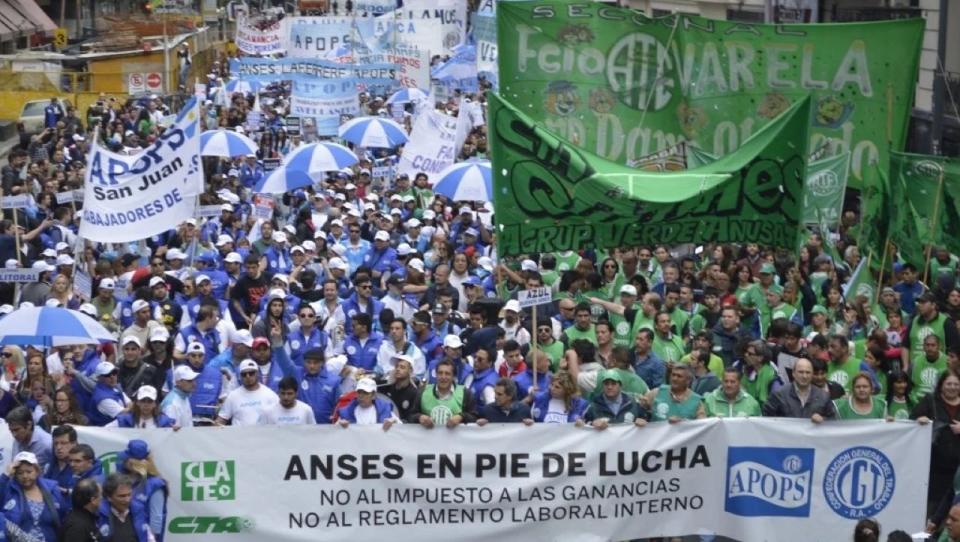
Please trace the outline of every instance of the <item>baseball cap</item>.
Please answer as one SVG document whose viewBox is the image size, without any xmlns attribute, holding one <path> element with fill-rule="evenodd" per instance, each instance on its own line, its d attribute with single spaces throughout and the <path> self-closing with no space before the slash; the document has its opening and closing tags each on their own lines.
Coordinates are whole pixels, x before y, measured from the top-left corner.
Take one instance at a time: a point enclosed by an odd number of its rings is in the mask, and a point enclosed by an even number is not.
<svg viewBox="0 0 960 542">
<path fill-rule="evenodd" d="M 810 314 L 824 314 L 824 315 L 828 314 L 828 312 L 824 306 L 820 305 L 814 305 L 810 311 Z"/>
<path fill-rule="evenodd" d="M 492 272 L 494 268 L 494 263 L 492 259 L 487 256 L 483 256 L 478 259 L 478 265 L 488 272 Z"/>
<path fill-rule="evenodd" d="M 84 303 L 78 307 L 78 311 L 93 317 L 96 318 L 97 316 L 97 309 L 90 303 Z"/>
<path fill-rule="evenodd" d="M 195 283 L 198 287 L 202 282 L 211 282 L 211 281 L 210 277 L 204 274 L 199 274 L 195 279 Z"/>
<path fill-rule="evenodd" d="M 314 241 L 310 240 L 305 240 L 301 245 L 305 252 L 315 252 L 316 250 L 316 244 Z"/>
<path fill-rule="evenodd" d="M 225 211 L 232 212 L 234 211 L 233 205 L 229 203 L 225 203 L 221 205 L 221 211 Z"/>
<path fill-rule="evenodd" d="M 759 272 L 763 274 L 776 274 L 776 268 L 772 263 L 768 262 L 762 265 Z"/>
<path fill-rule="evenodd" d="M 475 237 L 479 235 L 479 233 L 477 229 L 472 227 L 465 229 L 464 235 L 471 236 Z"/>
<path fill-rule="evenodd" d="M 406 256 L 410 255 L 413 251 L 412 247 L 407 243 L 400 243 L 396 250 L 398 256 Z"/>
<path fill-rule="evenodd" d="M 222 234 L 218 236 L 215 245 L 219 247 L 229 243 L 234 242 L 231 236 L 226 234 Z"/>
<path fill-rule="evenodd" d="M 515 299 L 510 299 L 506 304 L 503 310 L 515 312 L 520 312 L 520 306 L 519 301 Z"/>
<path fill-rule="evenodd" d="M 311 348 L 304 353 L 304 359 L 318 359 L 322 360 L 325 359 L 325 353 L 323 348 Z"/>
<path fill-rule="evenodd" d="M 149 309 L 150 305 L 147 301 L 140 299 L 134 301 L 132 305 L 132 309 L 134 313 L 138 312 L 144 309 Z"/>
<path fill-rule="evenodd" d="M 244 360 L 240 364 L 238 368 L 238 372 L 242 372 L 250 370 L 254 370 L 259 371 L 259 367 L 256 362 L 249 358 Z"/>
<path fill-rule="evenodd" d="M 156 388 L 150 385 L 144 385 L 139 387 L 136 393 L 136 399 L 139 400 L 147 399 L 148 398 L 156 401 L 157 397 L 157 392 Z"/>
<path fill-rule="evenodd" d="M 56 265 L 60 266 L 63 265 L 74 265 L 74 260 L 70 255 L 62 254 L 56 257 Z"/>
<path fill-rule="evenodd" d="M 47 248 L 40 254 L 45 258 L 56 258 L 57 254 L 57 251 L 53 249 L 49 248 Z"/>
<path fill-rule="evenodd" d="M 257 337 L 252 340 L 251 347 L 256 348 L 263 346 L 269 347 L 270 343 L 268 339 L 264 337 Z"/>
<path fill-rule="evenodd" d="M 240 330 L 236 330 L 231 336 L 231 342 L 235 344 L 243 344 L 248 347 L 252 347 L 253 343 L 253 339 L 252 335 L 249 330 L 244 329 Z"/>
<path fill-rule="evenodd" d="M 615 370 L 606 370 L 602 376 L 602 382 L 610 381 L 614 381 L 622 384 L 622 379 L 619 373 Z"/>
<path fill-rule="evenodd" d="M 375 234 L 374 239 L 378 241 L 389 241 L 390 237 L 389 233 L 383 230 L 380 230 Z"/>
<path fill-rule="evenodd" d="M 95 369 L 95 375 L 99 377 L 109 375 L 117 371 L 118 371 L 117 367 L 113 364 L 109 362 L 103 361 L 98 363 Z"/>
<path fill-rule="evenodd" d="M 538 271 L 538 266 L 536 262 L 530 259 L 526 259 L 521 262 L 521 271 Z"/>
<path fill-rule="evenodd" d="M 224 261 L 230 263 L 238 263 L 238 264 L 243 262 L 243 259 L 238 252 L 231 252 L 225 257 Z"/>
<path fill-rule="evenodd" d="M 417 228 L 421 226 L 421 222 L 416 218 L 410 218 L 405 224 L 406 228 L 410 229 L 413 228 Z"/>
<path fill-rule="evenodd" d="M 424 210 L 422 215 L 423 219 L 427 220 L 431 220 L 436 218 L 436 212 L 431 209 L 427 209 L 425 210 Z"/>
<path fill-rule="evenodd" d="M 374 380 L 370 378 L 362 378 L 358 381 L 356 390 L 368 393 L 375 393 L 377 389 L 377 386 Z"/>
<path fill-rule="evenodd" d="M 128 344 L 135 344 L 139 347 L 142 347 L 142 343 L 138 337 L 134 335 L 127 335 L 121 339 L 121 343 L 124 347 Z"/>
<path fill-rule="evenodd" d="M 103 289 L 114 290 L 115 288 L 115 280 L 108 278 L 106 278 L 101 280 L 99 284 L 99 288 Z"/>
<path fill-rule="evenodd" d="M 468 286 L 479 286 L 483 283 L 482 282 L 479 278 L 474 276 L 471 276 L 462 282 L 463 285 Z"/>
<path fill-rule="evenodd" d="M 395 361 L 405 361 L 411 364 L 411 367 L 413 364 L 413 358 L 405 354 L 396 354 L 391 358 Z"/>
<path fill-rule="evenodd" d="M 159 326 L 153 328 L 150 332 L 149 338 L 149 342 L 166 342 L 169 338 L 169 331 L 163 326 Z"/>
<path fill-rule="evenodd" d="M 205 354 L 205 348 L 203 344 L 199 342 L 191 342 L 187 347 L 186 352 L 188 355 L 198 353 Z"/>
<path fill-rule="evenodd" d="M 56 268 L 48 264 L 42 260 L 37 260 L 32 264 L 31 268 L 40 270 L 42 272 L 47 272 L 52 271 Z"/>
<path fill-rule="evenodd" d="M 449 334 L 444 338 L 443 343 L 443 347 L 456 348 L 462 348 L 463 344 L 459 336 L 453 334 Z"/>
<path fill-rule="evenodd" d="M 284 283 L 285 284 L 289 285 L 289 277 L 285 274 L 281 273 L 277 273 L 271 278 L 271 282 L 274 281 L 279 281 Z"/>
<path fill-rule="evenodd" d="M 462 206 L 459 210 L 459 214 L 472 214 L 472 209 L 468 206 Z"/>
<path fill-rule="evenodd" d="M 420 258 L 414 258 L 409 261 L 407 265 L 412 268 L 422 273 L 425 272 L 425 264 Z"/>
<path fill-rule="evenodd" d="M 347 270 L 348 268 L 347 264 L 339 257 L 334 257 L 328 261 L 327 265 L 330 269 L 334 269 Z"/>
<path fill-rule="evenodd" d="M 150 453 L 149 446 L 145 441 L 138 439 L 133 440 L 129 441 L 126 449 L 117 454 L 117 464 L 122 465 L 129 459 L 145 460 Z"/>
<path fill-rule="evenodd" d="M 303 247 L 299 245 L 295 245 L 290 249 L 290 253 L 292 254 L 296 252 L 302 253 L 306 253 Z"/>
<path fill-rule="evenodd" d="M 163 278 L 155 276 L 151 278 L 149 282 L 149 286 L 152 288 L 158 285 L 165 285 L 165 282 Z"/>
<path fill-rule="evenodd" d="M 773 284 L 767 289 L 768 293 L 771 293 L 780 296 L 782 296 L 783 292 L 783 287 L 777 284 Z"/>
<path fill-rule="evenodd" d="M 433 306 L 432 312 L 435 314 L 446 314 L 447 310 L 446 306 L 440 303 L 438 303 Z"/>
<path fill-rule="evenodd" d="M 625 284 L 620 288 L 619 293 L 627 295 L 636 296 L 638 295 L 636 288 L 630 284 Z"/>
<path fill-rule="evenodd" d="M 165 258 L 167 261 L 180 259 L 181 260 L 186 259 L 186 254 L 180 250 L 176 248 L 171 248 L 173 249 L 168 250 L 166 254 Z"/>
<path fill-rule="evenodd" d="M 193 380 L 199 376 L 199 374 L 187 365 L 181 364 L 175 368 L 174 373 L 174 381 L 186 380 L 188 381 Z"/>
<path fill-rule="evenodd" d="M 287 237 L 285 233 L 281 231 L 277 231 L 272 233 L 272 239 L 274 242 L 283 243 L 287 241 Z"/>
<path fill-rule="evenodd" d="M 35 454 L 31 452 L 27 451 L 23 451 L 15 455 L 12 462 L 15 467 L 24 462 L 26 462 L 38 467 L 39 467 L 39 463 L 37 458 Z"/>
</svg>

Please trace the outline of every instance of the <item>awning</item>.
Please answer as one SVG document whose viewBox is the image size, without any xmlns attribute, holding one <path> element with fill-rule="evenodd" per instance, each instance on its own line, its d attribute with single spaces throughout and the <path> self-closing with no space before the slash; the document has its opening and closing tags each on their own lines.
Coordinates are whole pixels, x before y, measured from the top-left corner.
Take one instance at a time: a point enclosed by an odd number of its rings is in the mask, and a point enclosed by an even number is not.
<svg viewBox="0 0 960 542">
<path fill-rule="evenodd" d="M 39 32 L 44 33 L 53 31 L 58 27 L 41 9 L 34 0 L 0 0 L 0 41 L 5 41 Z"/>
</svg>

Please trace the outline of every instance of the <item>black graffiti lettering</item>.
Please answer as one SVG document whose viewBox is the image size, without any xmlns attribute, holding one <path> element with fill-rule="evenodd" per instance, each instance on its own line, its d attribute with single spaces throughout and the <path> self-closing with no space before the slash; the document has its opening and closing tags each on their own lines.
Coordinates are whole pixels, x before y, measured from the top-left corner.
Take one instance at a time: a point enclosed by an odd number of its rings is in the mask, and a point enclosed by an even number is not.
<svg viewBox="0 0 960 542">
<path fill-rule="evenodd" d="M 751 162 L 745 171 L 741 171 L 746 199 L 759 213 L 767 213 L 772 212 L 780 208 L 784 193 L 783 183 L 784 179 L 782 166 L 775 160 L 759 159 Z"/>
<path fill-rule="evenodd" d="M 518 196 L 516 200 L 519 207 L 531 217 L 565 217 L 572 214 L 572 201 L 563 187 L 562 182 L 541 164 L 533 161 L 526 161 L 515 164 L 511 171 L 510 180 L 512 193 Z"/>
<path fill-rule="evenodd" d="M 761 35 L 760 30 L 757 25 L 745 23 L 736 23 L 729 28 L 723 33 L 726 35 L 731 35 L 737 33 L 746 33 L 758 37 Z"/>
</svg>

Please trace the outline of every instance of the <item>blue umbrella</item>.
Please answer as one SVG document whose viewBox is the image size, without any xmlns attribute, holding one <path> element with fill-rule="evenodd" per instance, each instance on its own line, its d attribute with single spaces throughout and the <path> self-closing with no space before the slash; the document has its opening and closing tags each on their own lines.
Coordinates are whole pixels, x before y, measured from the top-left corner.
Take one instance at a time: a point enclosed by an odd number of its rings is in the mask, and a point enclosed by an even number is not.
<svg viewBox="0 0 960 542">
<path fill-rule="evenodd" d="M 403 128 L 396 122 L 388 119 L 377 117 L 360 117 L 352 119 L 340 126 L 338 132 L 340 137 L 356 145 L 368 148 L 394 148 L 406 142 L 408 138 Z"/>
<path fill-rule="evenodd" d="M 232 131 L 220 129 L 221 130 L 210 130 L 206 131 L 201 134 L 201 149 L 200 154 L 204 156 L 217 156 L 230 158 L 238 156 L 244 156 L 248 154 L 255 154 L 257 150 L 257 144 L 246 136 L 242 134 Z"/>
<path fill-rule="evenodd" d="M 291 170 L 284 166 L 280 166 L 259 182 L 254 188 L 254 192 L 266 194 L 280 194 L 284 193 L 315 184 L 320 181 L 324 177 L 323 173 L 311 175 L 304 171 Z"/>
<path fill-rule="evenodd" d="M 385 104 L 398 104 L 412 102 L 418 102 L 425 99 L 429 96 L 426 92 L 418 88 L 404 88 L 391 95 Z"/>
<path fill-rule="evenodd" d="M 255 187 L 255 191 L 261 193 L 282 193 L 309 185 L 322 179 L 324 172 L 335 171 L 357 164 L 358 158 L 354 153 L 344 146 L 327 142 L 318 142 L 299 147 L 292 152 L 284 159 L 282 167 L 276 170 Z"/>
<path fill-rule="evenodd" d="M 116 341 L 114 336 L 92 317 L 77 311 L 62 308 L 42 306 L 22 308 L 10 313 L 0 321 L 0 344 L 30 345 L 47 347 L 64 345 L 93 344 Z"/>
<path fill-rule="evenodd" d="M 433 188 L 433 192 L 441 194 L 453 201 L 493 201 L 492 175 L 490 163 L 486 161 L 472 161 L 452 165 L 440 172 L 438 179 Z"/>
</svg>

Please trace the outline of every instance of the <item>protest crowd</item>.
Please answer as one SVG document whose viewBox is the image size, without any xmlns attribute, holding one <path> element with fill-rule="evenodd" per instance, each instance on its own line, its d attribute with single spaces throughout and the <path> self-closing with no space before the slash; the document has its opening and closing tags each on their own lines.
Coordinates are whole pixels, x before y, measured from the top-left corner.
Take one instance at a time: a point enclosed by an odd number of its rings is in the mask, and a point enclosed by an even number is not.
<svg viewBox="0 0 960 542">
<path fill-rule="evenodd" d="M 858 295 L 853 286 L 865 258 L 858 249 L 861 210 L 851 201 L 835 231 L 812 231 L 797 254 L 756 244 L 660 245 L 498 256 L 493 202 L 451 199 L 433 191 L 435 176 L 395 174 L 402 147 L 374 149 L 350 145 L 360 159 L 355 165 L 329 173 L 312 185 L 271 197 L 255 192 L 274 164 L 318 136 L 289 126 L 291 85 L 277 83 L 230 94 L 223 86 L 231 79 L 226 58 L 209 74 L 199 107 L 201 128 L 246 134 L 260 147 L 255 154 L 202 158 L 205 186 L 197 204 L 217 211 L 173 225 L 163 234 L 125 243 L 98 243 L 77 236 L 84 202 L 57 197 L 82 188 L 93 142 L 120 154 L 135 154 L 160 140 L 176 112 L 165 97 L 116 98 L 105 96 L 86 112 L 49 106 L 43 132 L 27 136 L 9 153 L 1 171 L 3 197 L 28 196 L 28 206 L 5 210 L 0 226 L 0 258 L 5 270 L 33 270 L 35 281 L 0 283 L 0 322 L 29 307 L 60 307 L 81 312 L 114 334 L 116 343 L 45 346 L 4 344 L 0 412 L 15 440 L 11 465 L 0 482 L 6 538 L 19 541 L 163 540 L 168 476 L 153 465 L 154 450 L 135 438 L 117 460 L 117 472 L 105 477 L 95 449 L 77 442 L 77 425 L 151 429 L 278 424 L 380 425 L 415 424 L 438 431 L 464 424 L 574 424 L 595 432 L 616 424 L 676 423 L 708 417 L 786 416 L 828 425 L 863 419 L 914 420 L 933 424 L 927 530 L 958 541 L 960 507 L 952 506 L 960 484 L 960 258 L 936 246 L 927 261 L 888 260 L 875 296 Z M 388 106 L 389 93 L 362 92 L 358 117 L 396 117 L 407 130 L 425 107 L 456 117 L 467 107 L 474 118 L 455 162 L 488 159 L 485 80 L 476 93 L 454 90 L 445 98 Z M 544 305 L 521 306 L 521 292 L 546 287 L 553 295 Z"/>
</svg>

